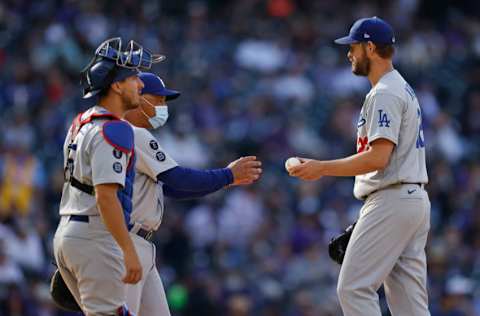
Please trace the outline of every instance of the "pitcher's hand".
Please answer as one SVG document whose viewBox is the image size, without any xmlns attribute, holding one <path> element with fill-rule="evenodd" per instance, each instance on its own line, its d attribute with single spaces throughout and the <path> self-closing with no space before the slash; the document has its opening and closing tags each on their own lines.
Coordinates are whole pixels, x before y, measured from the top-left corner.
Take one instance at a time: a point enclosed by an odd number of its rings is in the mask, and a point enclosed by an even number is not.
<svg viewBox="0 0 480 316">
<path fill-rule="evenodd" d="M 303 180 L 309 180 L 311 181 L 320 179 L 323 176 L 322 171 L 322 162 L 317 160 L 298 157 L 301 163 L 302 164 L 294 166 L 289 169 L 289 175 L 292 176 L 297 177 Z"/>
</svg>

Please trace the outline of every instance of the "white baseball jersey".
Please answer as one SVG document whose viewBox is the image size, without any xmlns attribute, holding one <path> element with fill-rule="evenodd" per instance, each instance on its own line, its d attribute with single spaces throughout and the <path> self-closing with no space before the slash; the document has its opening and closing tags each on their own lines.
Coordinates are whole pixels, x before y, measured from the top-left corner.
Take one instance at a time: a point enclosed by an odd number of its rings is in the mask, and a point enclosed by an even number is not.
<svg viewBox="0 0 480 316">
<path fill-rule="evenodd" d="M 357 153 L 368 149 L 370 144 L 377 139 L 383 138 L 395 143 L 388 165 L 385 169 L 371 172 L 363 175 L 359 175 L 355 177 L 354 194 L 356 198 L 363 199 L 371 193 L 396 183 L 428 183 L 428 178 L 426 168 L 424 135 L 423 134 L 421 109 L 413 90 L 396 69 L 383 76 L 367 95 L 361 110 L 357 128 Z"/>
<path fill-rule="evenodd" d="M 134 184 L 133 201 L 133 211 L 131 215 L 131 222 L 140 223 L 145 230 L 157 230 L 161 222 L 164 209 L 164 198 L 163 194 L 162 183 L 157 180 L 157 175 L 178 165 L 163 149 L 155 138 L 148 130 L 143 128 L 134 127 L 136 163 L 135 168 L 136 172 Z"/>
<path fill-rule="evenodd" d="M 84 125 L 79 131 L 75 138 L 76 150 L 70 150 L 70 157 L 74 159 L 73 176 L 82 183 L 93 186 L 106 183 L 117 183 L 124 187 L 129 156 L 118 150 L 108 143 L 102 135 L 102 127 L 106 120 L 102 119 L 96 119 Z M 66 182 L 64 185 L 60 206 L 60 215 L 99 215 L 96 202 L 95 196 L 83 192 Z M 94 106 L 82 114 L 82 119 L 86 118 L 95 113 L 97 114 L 108 113 L 103 107 L 98 106 Z M 67 166 L 69 140 L 70 130 L 69 130 L 63 147 L 64 153 L 64 166 Z"/>
</svg>

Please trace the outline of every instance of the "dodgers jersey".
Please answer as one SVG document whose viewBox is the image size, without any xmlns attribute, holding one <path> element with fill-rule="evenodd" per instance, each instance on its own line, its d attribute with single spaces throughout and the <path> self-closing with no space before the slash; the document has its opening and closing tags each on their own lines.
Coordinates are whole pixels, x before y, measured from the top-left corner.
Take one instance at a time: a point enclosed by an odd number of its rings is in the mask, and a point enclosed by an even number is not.
<svg viewBox="0 0 480 316">
<path fill-rule="evenodd" d="M 164 209 L 164 199 L 162 183 L 157 180 L 157 175 L 178 165 L 163 149 L 153 135 L 146 129 L 133 126 L 135 141 L 136 166 L 136 173 L 134 182 L 133 203 L 133 211 L 131 215 L 131 222 L 139 223 L 145 230 L 157 230 L 161 223 Z"/>
<path fill-rule="evenodd" d="M 106 141 L 102 134 L 102 128 L 107 119 L 96 119 L 84 125 L 79 131 L 75 138 L 76 150 L 69 150 L 71 126 L 68 132 L 63 148 L 64 158 L 64 166 L 67 166 L 67 161 L 69 153 L 74 162 L 73 167 L 73 176 L 82 183 L 94 186 L 99 184 L 114 183 L 120 184 L 123 187 L 125 183 L 127 167 L 130 156 L 116 149 Z M 60 206 L 60 215 L 99 215 L 95 196 L 86 193 L 74 187 L 67 182 L 64 183 Z M 82 114 L 81 119 L 87 118 L 93 114 L 103 114 L 109 112 L 101 106 L 94 106 Z"/>
<path fill-rule="evenodd" d="M 371 193 L 396 183 L 428 183 L 428 178 L 426 169 L 425 146 L 422 124 L 422 114 L 420 106 L 412 88 L 396 70 L 392 70 L 384 75 L 366 96 L 360 115 L 357 127 L 357 153 L 363 152 L 368 149 L 370 144 L 377 139 L 384 138 L 395 144 L 388 163 L 385 169 L 375 171 L 355 177 L 354 196 L 358 199 L 363 199 Z"/>
</svg>

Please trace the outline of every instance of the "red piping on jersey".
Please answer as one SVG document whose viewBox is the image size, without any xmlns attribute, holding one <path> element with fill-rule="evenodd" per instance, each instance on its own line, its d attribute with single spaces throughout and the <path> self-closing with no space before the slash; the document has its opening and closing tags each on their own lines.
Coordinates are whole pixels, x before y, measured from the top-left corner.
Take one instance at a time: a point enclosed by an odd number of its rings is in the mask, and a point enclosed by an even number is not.
<svg viewBox="0 0 480 316">
<path fill-rule="evenodd" d="M 81 117 L 83 113 L 79 113 L 73 120 L 72 122 L 70 134 L 70 141 L 74 141 L 73 140 L 76 136 L 81 125 Z"/>
<path fill-rule="evenodd" d="M 115 120 L 122 120 L 115 115 L 111 113 L 99 114 L 94 113 L 82 121 L 81 118 L 84 112 L 77 115 L 72 122 L 71 136 L 70 140 L 73 141 L 81 127 L 86 124 L 90 122 L 95 118 L 109 118 Z M 116 149 L 126 154 L 132 154 L 128 162 L 127 169 L 130 169 L 133 163 L 135 153 L 134 148 L 127 150 L 118 146 L 114 144 L 105 136 L 103 132 L 103 127 L 101 131 L 102 136 L 107 142 L 109 144 Z"/>
<path fill-rule="evenodd" d="M 132 149 L 130 158 L 127 166 L 127 170 L 130 170 L 132 168 L 134 159 L 135 157 L 135 151 L 136 150 Z"/>
<path fill-rule="evenodd" d="M 72 123 L 71 138 L 72 142 L 76 136 L 78 132 L 81 128 L 84 125 L 92 121 L 92 119 L 97 118 L 102 118 L 102 117 L 116 120 L 120 120 L 118 117 L 113 114 L 109 113 L 103 114 L 92 114 L 82 121 L 81 118 L 84 113 L 84 112 L 77 114 Z"/>
</svg>

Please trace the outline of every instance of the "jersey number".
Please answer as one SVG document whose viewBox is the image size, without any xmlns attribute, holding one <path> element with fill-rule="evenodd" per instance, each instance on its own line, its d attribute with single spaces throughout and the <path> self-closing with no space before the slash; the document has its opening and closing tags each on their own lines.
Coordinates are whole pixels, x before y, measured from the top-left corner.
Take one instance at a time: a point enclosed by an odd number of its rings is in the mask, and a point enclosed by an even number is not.
<svg viewBox="0 0 480 316">
<path fill-rule="evenodd" d="M 424 148 L 425 146 L 424 134 L 423 129 L 423 125 L 422 114 L 420 108 L 418 108 L 417 111 L 417 115 L 419 122 L 419 126 L 418 135 L 416 143 L 416 148 Z"/>
<path fill-rule="evenodd" d="M 360 153 L 368 149 L 368 137 L 366 136 L 364 137 L 359 137 L 357 140 L 357 152 Z"/>
</svg>

